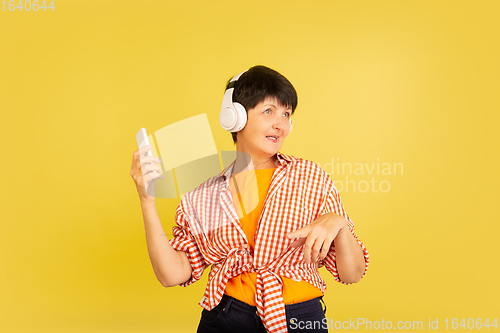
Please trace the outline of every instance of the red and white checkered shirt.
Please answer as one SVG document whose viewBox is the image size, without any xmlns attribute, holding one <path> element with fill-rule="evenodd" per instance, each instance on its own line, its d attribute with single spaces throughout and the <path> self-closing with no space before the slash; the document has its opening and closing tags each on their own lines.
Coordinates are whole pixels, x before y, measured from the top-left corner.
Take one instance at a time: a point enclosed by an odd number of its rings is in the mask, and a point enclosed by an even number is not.
<svg viewBox="0 0 500 333">
<path fill-rule="evenodd" d="M 282 294 L 282 276 L 298 281 L 305 280 L 325 293 L 326 285 L 318 271 L 315 263 L 305 264 L 302 255 L 303 246 L 294 248 L 289 245 L 295 240 L 286 238 L 287 234 L 304 227 L 325 213 L 333 212 L 346 218 L 348 227 L 362 248 L 365 259 L 365 274 L 369 261 L 369 255 L 363 244 L 354 232 L 354 224 L 344 209 L 340 196 L 330 176 L 314 162 L 277 152 L 279 164 L 272 177 L 255 235 L 255 246 L 253 254 L 248 248 L 248 242 L 239 220 L 231 195 L 229 182 L 234 162 L 218 175 L 209 179 L 192 191 L 184 195 L 177 209 L 175 218 L 177 225 L 173 227 L 173 237 L 170 241 L 172 248 L 186 252 L 192 268 L 192 277 L 180 286 L 185 287 L 200 279 L 206 266 L 212 265 L 207 286 L 204 295 L 199 304 L 209 311 L 218 305 L 224 293 L 227 281 L 245 271 L 257 273 L 256 300 L 258 312 L 268 332 L 287 332 L 286 314 Z M 319 267 L 325 266 L 338 282 L 347 284 L 340 280 L 337 270 L 334 244 L 333 242 L 326 258 L 319 261 Z"/>
</svg>

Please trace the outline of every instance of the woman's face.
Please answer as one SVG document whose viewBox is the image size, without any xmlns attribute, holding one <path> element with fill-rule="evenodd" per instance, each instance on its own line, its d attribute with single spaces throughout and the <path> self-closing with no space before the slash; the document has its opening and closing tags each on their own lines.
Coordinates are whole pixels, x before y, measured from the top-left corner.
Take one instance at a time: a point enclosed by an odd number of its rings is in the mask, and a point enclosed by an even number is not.
<svg viewBox="0 0 500 333">
<path fill-rule="evenodd" d="M 281 105 L 276 99 L 268 97 L 263 101 L 257 104 L 255 108 L 247 110 L 248 118 L 246 125 L 237 135 L 237 147 L 239 151 L 243 151 L 249 154 L 254 158 L 268 158 L 273 156 L 280 150 L 286 136 L 289 134 L 291 125 L 290 120 L 292 110 Z M 272 136 L 277 138 L 268 138 Z"/>
</svg>

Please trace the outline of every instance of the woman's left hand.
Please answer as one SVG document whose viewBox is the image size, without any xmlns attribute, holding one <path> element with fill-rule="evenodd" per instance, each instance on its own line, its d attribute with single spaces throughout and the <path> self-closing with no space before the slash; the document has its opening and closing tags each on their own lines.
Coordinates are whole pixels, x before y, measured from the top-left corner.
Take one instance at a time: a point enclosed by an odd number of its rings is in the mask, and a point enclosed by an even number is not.
<svg viewBox="0 0 500 333">
<path fill-rule="evenodd" d="M 321 260 L 325 258 L 330 248 L 331 244 L 342 228 L 347 227 L 347 223 L 346 219 L 334 213 L 326 213 L 316 219 L 305 227 L 297 230 L 287 235 L 287 239 L 300 238 L 291 244 L 292 247 L 298 247 L 304 245 L 304 261 L 308 264 L 316 261 L 319 252 L 319 259 Z"/>
</svg>

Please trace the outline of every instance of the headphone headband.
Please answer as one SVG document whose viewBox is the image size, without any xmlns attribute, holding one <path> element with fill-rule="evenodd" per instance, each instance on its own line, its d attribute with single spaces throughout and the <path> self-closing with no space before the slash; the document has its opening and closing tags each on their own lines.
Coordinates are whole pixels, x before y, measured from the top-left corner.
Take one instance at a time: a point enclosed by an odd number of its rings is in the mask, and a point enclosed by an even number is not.
<svg viewBox="0 0 500 333">
<path fill-rule="evenodd" d="M 233 77 L 230 81 L 230 83 L 238 80 L 240 77 L 242 75 L 246 72 L 248 71 L 246 70 L 237 75 Z"/>
</svg>

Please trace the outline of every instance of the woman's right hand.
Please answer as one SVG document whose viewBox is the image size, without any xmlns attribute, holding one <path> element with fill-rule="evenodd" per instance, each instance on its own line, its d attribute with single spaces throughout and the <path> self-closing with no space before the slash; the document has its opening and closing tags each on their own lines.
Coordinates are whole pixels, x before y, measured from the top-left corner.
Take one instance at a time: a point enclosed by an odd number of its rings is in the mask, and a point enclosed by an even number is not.
<svg viewBox="0 0 500 333">
<path fill-rule="evenodd" d="M 154 199 L 155 185 L 155 180 L 164 178 L 160 164 L 161 162 L 159 158 L 155 156 L 141 156 L 151 149 L 151 145 L 147 145 L 133 152 L 133 159 L 130 174 L 136 184 L 137 190 L 141 200 L 150 200 Z"/>
</svg>

